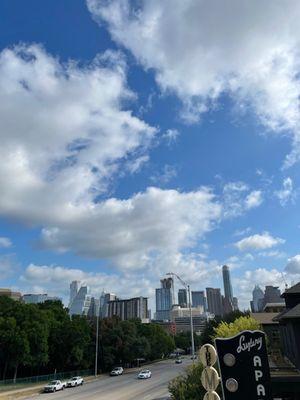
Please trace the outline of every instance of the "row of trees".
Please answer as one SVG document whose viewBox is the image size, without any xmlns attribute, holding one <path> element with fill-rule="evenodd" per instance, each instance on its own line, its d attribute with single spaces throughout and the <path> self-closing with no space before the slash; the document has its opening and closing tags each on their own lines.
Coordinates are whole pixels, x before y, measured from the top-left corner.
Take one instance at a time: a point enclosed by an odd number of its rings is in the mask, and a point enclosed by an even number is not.
<svg viewBox="0 0 300 400">
<path fill-rule="evenodd" d="M 80 316 L 69 317 L 67 309 L 58 301 L 49 301 L 42 304 L 26 304 L 4 297 L 0 297 L 0 379 L 11 378 L 16 379 L 17 376 L 28 376 L 83 369 L 89 369 L 94 367 L 95 351 L 96 320 Z M 121 321 L 117 318 L 100 320 L 99 333 L 99 352 L 98 357 L 100 371 L 106 371 L 116 365 L 132 365 L 139 359 L 152 360 L 161 358 L 172 352 L 175 347 L 174 338 L 169 335 L 159 326 L 155 324 L 141 324 L 140 320 Z"/>
</svg>

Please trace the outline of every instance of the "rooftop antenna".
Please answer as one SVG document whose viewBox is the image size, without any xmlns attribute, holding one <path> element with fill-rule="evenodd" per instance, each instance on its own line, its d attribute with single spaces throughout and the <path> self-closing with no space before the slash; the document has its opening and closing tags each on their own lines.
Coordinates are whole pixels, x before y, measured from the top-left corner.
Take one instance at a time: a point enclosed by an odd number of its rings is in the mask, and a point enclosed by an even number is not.
<svg viewBox="0 0 300 400">
<path fill-rule="evenodd" d="M 282 278 L 285 284 L 285 290 L 289 289 L 288 288 L 288 285 L 285 279 L 284 274 L 285 273 L 281 272 Z"/>
</svg>

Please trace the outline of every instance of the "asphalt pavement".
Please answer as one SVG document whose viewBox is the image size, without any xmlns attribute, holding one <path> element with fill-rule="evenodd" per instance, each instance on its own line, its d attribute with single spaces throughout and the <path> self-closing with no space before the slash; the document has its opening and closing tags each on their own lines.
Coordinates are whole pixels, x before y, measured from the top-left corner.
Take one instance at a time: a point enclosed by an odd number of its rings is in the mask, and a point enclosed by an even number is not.
<svg viewBox="0 0 300 400">
<path fill-rule="evenodd" d="M 101 375 L 97 380 L 87 383 L 82 386 L 74 388 L 69 388 L 55 393 L 45 394 L 41 394 L 26 398 L 26 400 L 61 400 L 65 399 L 74 400 L 164 400 L 169 398 L 168 385 L 169 381 L 183 372 L 186 367 L 192 362 L 189 358 L 185 358 L 182 364 L 175 364 L 175 360 L 167 360 L 144 367 L 150 369 L 153 376 L 149 379 L 141 380 L 137 379 L 137 372 L 127 371 L 122 375 L 113 377 Z"/>
</svg>

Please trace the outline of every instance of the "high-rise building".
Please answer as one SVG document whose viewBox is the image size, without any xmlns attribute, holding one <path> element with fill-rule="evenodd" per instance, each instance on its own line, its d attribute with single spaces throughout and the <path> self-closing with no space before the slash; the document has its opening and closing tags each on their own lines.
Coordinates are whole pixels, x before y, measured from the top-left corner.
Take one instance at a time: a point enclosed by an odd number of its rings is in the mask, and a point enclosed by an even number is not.
<svg viewBox="0 0 300 400">
<path fill-rule="evenodd" d="M 187 290 L 185 289 L 179 289 L 178 292 L 178 303 L 180 307 L 187 307 L 188 302 L 187 297 Z"/>
<path fill-rule="evenodd" d="M 134 319 L 138 318 L 144 321 L 148 319 L 148 299 L 144 297 L 138 297 L 134 298 L 126 299 L 120 300 L 122 299 L 113 300 L 108 302 L 108 317 L 118 316 L 122 320 L 127 320 Z"/>
<path fill-rule="evenodd" d="M 223 310 L 222 299 L 221 290 L 218 288 L 206 288 L 207 299 L 208 307 L 208 311 L 213 314 L 217 316 L 222 316 L 223 314 Z"/>
<path fill-rule="evenodd" d="M 117 297 L 115 294 L 111 293 L 106 293 L 103 291 L 100 297 L 100 315 L 99 313 L 100 318 L 104 318 L 108 317 L 108 303 L 109 301 L 113 301 L 117 299 Z"/>
<path fill-rule="evenodd" d="M 80 287 L 80 282 L 78 281 L 72 281 L 70 285 L 70 292 L 69 307 L 70 307 L 73 301 L 77 294 Z"/>
<path fill-rule="evenodd" d="M 43 303 L 46 301 L 62 301 L 62 299 L 58 297 L 54 296 L 48 296 L 48 294 L 24 294 L 22 297 L 23 302 L 27 304 L 34 304 Z"/>
<path fill-rule="evenodd" d="M 251 306 L 251 311 L 254 312 L 258 312 L 263 310 L 264 293 L 260 287 L 258 286 L 260 285 L 255 285 L 255 286 L 252 292 L 252 301 L 250 302 Z"/>
<path fill-rule="evenodd" d="M 192 302 L 192 307 L 199 307 L 199 306 L 203 307 L 204 311 L 207 311 L 207 302 L 204 291 L 193 291 L 191 292 Z"/>
<path fill-rule="evenodd" d="M 89 288 L 86 286 L 81 286 L 77 293 L 73 299 L 69 306 L 69 314 L 72 315 L 90 315 L 91 311 L 90 308 L 93 307 L 92 298 L 92 297 L 89 292 Z M 71 300 L 71 295 L 70 298 Z"/>
<path fill-rule="evenodd" d="M 235 311 L 238 310 L 239 310 L 238 302 L 238 298 L 237 297 L 233 297 L 233 307 Z"/>
<path fill-rule="evenodd" d="M 224 289 L 225 298 L 229 299 L 231 302 L 232 304 L 233 300 L 233 294 L 230 276 L 230 271 L 228 266 L 226 265 L 225 264 L 222 268 L 223 279 Z"/>
<path fill-rule="evenodd" d="M 170 312 L 174 303 L 174 285 L 173 278 L 169 277 L 171 278 L 166 278 L 161 280 L 161 288 L 156 289 L 156 312 L 155 319 L 158 320 L 170 320 Z"/>
<path fill-rule="evenodd" d="M 268 303 L 284 303 L 284 299 L 281 297 L 281 293 L 279 287 L 271 286 L 265 286 L 264 301 L 264 306 Z"/>
</svg>

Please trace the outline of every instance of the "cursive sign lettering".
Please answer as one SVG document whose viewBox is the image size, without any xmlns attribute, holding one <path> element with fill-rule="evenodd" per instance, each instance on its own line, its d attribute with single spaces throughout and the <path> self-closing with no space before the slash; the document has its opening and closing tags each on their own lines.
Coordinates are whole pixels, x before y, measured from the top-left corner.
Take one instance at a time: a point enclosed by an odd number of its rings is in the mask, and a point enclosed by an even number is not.
<svg viewBox="0 0 300 400">
<path fill-rule="evenodd" d="M 243 334 L 240 338 L 239 343 L 239 347 L 238 345 L 237 352 L 239 353 L 243 351 L 250 351 L 252 348 L 257 346 L 257 350 L 260 350 L 262 347 L 262 337 L 256 338 L 254 341 L 252 338 L 247 342 L 245 341 L 245 337 Z"/>
</svg>

